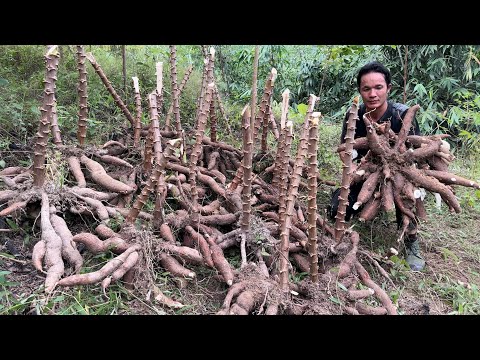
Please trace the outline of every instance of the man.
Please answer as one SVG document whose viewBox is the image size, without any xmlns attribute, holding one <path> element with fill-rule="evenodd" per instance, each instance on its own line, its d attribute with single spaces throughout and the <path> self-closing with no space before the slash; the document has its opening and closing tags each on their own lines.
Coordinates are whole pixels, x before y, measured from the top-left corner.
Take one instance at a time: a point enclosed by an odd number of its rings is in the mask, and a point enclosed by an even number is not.
<svg viewBox="0 0 480 360">
<path fill-rule="evenodd" d="M 385 66 L 380 63 L 375 61 L 364 65 L 359 71 L 357 77 L 357 84 L 363 103 L 359 108 L 358 115 L 359 119 L 356 122 L 355 138 L 366 136 L 367 132 L 363 117 L 366 113 L 367 118 L 372 122 L 381 123 L 389 121 L 391 124 L 391 129 L 398 134 L 402 126 L 402 121 L 408 109 L 406 105 L 392 102 L 386 100 L 391 89 L 391 75 L 389 70 Z M 411 222 L 405 240 L 406 256 L 406 260 L 412 270 L 420 271 L 424 268 L 425 262 L 420 253 L 416 225 Z M 349 203 L 347 207 L 345 220 L 348 221 L 352 215 L 359 213 L 362 207 L 356 210 L 352 208 L 362 187 L 363 183 L 362 181 L 351 186 L 349 194 Z M 338 197 L 340 192 L 340 188 L 333 193 L 331 203 L 329 207 L 329 215 L 332 220 L 336 217 L 339 202 Z M 418 124 L 413 118 L 412 128 L 409 134 L 420 135 Z M 341 136 L 341 143 L 345 143 L 346 128 L 348 117 L 348 112 L 345 119 Z M 397 223 L 400 228 L 402 220 L 401 213 L 396 207 L 396 213 Z M 366 154 L 368 150 L 358 150 L 358 157 L 354 160 L 358 161 Z"/>
</svg>

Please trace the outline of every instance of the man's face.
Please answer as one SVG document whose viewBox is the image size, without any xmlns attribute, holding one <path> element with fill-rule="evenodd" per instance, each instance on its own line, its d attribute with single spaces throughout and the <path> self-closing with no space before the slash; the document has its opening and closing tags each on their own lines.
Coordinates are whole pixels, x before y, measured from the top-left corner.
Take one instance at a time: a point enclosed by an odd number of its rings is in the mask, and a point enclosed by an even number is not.
<svg viewBox="0 0 480 360">
<path fill-rule="evenodd" d="M 386 103 L 388 93 L 391 87 L 391 83 L 388 87 L 383 74 L 375 72 L 371 72 L 362 76 L 360 84 L 360 93 L 364 103 L 366 105 L 367 111 L 369 111 L 375 108 L 382 110 L 386 109 L 387 104 Z"/>
</svg>

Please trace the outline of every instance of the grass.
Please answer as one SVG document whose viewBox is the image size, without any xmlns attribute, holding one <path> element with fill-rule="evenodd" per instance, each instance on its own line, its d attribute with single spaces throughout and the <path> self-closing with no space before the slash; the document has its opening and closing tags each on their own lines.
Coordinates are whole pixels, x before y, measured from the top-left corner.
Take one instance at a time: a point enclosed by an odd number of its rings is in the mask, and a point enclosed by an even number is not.
<svg viewBox="0 0 480 360">
<path fill-rule="evenodd" d="M 477 284 L 471 284 L 453 280 L 446 275 L 441 274 L 435 281 L 429 281 L 419 285 L 419 289 L 423 289 L 423 286 L 430 287 L 434 290 L 438 297 L 450 305 L 452 309 L 448 314 L 471 315 L 476 315 L 480 314 L 480 292 Z"/>
</svg>

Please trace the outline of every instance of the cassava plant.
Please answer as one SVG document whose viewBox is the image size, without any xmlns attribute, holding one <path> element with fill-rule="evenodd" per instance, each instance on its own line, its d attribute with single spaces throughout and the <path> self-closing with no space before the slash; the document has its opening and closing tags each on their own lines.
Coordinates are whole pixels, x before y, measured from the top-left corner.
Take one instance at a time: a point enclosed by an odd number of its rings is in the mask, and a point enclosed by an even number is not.
<svg viewBox="0 0 480 360">
<path fill-rule="evenodd" d="M 269 76 L 266 81 L 264 90 L 260 104 L 258 113 L 256 115 L 254 125 L 254 129 L 253 140 L 256 144 L 256 140 L 260 131 L 260 126 L 264 123 L 264 119 L 267 115 L 267 108 L 270 104 L 273 91 L 274 84 L 277 76 L 277 70 L 274 68 L 272 68 Z M 268 126 L 265 130 L 266 131 L 268 130 Z"/>
<path fill-rule="evenodd" d="M 250 237 L 251 198 L 252 170 L 252 160 L 253 148 L 251 119 L 252 117 L 249 105 L 246 105 L 242 112 L 243 143 L 244 156 L 242 162 L 243 175 L 242 198 L 242 219 L 241 228 L 243 232 L 242 236 L 246 238 Z M 244 246 L 246 240 L 242 240 L 242 264 L 246 266 L 246 257 L 243 246 Z"/>
<path fill-rule="evenodd" d="M 129 121 L 132 128 L 135 129 L 135 120 L 128 109 L 125 104 L 115 90 L 102 69 L 91 52 L 86 54 L 86 57 L 89 61 L 101 79 L 103 83 L 109 92 L 112 96 L 115 102 L 120 108 L 125 116 Z"/>
<path fill-rule="evenodd" d="M 283 162 L 280 160 L 284 158 L 285 152 L 288 156 L 287 161 L 287 166 L 290 159 L 290 149 L 285 149 L 284 145 L 286 140 L 286 126 L 288 114 L 289 100 L 290 92 L 287 88 L 282 94 L 282 101 L 281 116 L 280 127 L 281 131 L 279 136 L 277 149 L 272 171 L 273 171 L 272 185 L 275 187 L 278 187 L 279 181 L 279 174 L 282 170 Z"/>
<path fill-rule="evenodd" d="M 308 205 L 307 209 L 308 227 L 308 248 L 310 267 L 309 271 L 311 280 L 313 282 L 318 282 L 318 267 L 317 244 L 317 224 L 316 220 L 317 212 L 317 165 L 318 167 L 317 158 L 318 126 L 320 114 L 313 112 L 309 129 L 308 152 Z"/>
<path fill-rule="evenodd" d="M 230 122 L 228 116 L 228 115 L 225 110 L 225 108 L 221 99 L 219 91 L 217 85 L 215 85 L 215 93 L 214 91 L 215 99 L 221 114 L 224 122 L 228 131 L 228 134 L 233 134 L 232 130 L 230 126 Z"/>
<path fill-rule="evenodd" d="M 255 53 L 253 63 L 253 75 L 251 96 L 250 113 L 247 106 L 242 113 L 243 137 L 243 158 L 242 162 L 243 174 L 242 205 L 242 240 L 241 244 L 242 266 L 246 266 L 246 254 L 245 250 L 246 242 L 250 237 L 250 228 L 251 206 L 250 200 L 251 196 L 251 185 L 252 163 L 254 140 L 253 128 L 255 121 L 257 102 L 257 88 L 258 66 L 259 47 L 258 44 L 255 48 Z"/>
<path fill-rule="evenodd" d="M 79 105 L 78 122 L 77 139 L 80 146 L 82 147 L 85 145 L 85 141 L 87 130 L 88 107 L 87 98 L 88 100 L 87 87 L 87 72 L 85 64 L 86 58 L 84 47 L 83 45 L 77 45 L 77 68 L 79 73 L 78 88 Z"/>
<path fill-rule="evenodd" d="M 425 216 L 423 198 L 426 191 L 439 194 L 452 212 L 461 212 L 460 205 L 455 196 L 453 186 L 458 185 L 476 188 L 480 188 L 476 182 L 455 175 L 447 171 L 448 164 L 454 157 L 449 151 L 449 145 L 442 139 L 449 135 L 438 135 L 426 136 L 408 135 L 416 112 L 420 105 L 414 105 L 407 111 L 400 131 L 397 135 L 389 128 L 389 123 L 381 124 L 372 123 L 367 116 L 362 116 L 367 128 L 367 136 L 353 140 L 349 138 L 349 144 L 340 146 L 338 150 L 341 156 L 347 156 L 347 146 L 351 145 L 353 149 L 364 149 L 369 151 L 361 160 L 359 165 L 353 168 L 354 175 L 350 180 L 349 184 L 363 180 L 364 182 L 353 208 L 355 210 L 361 209 L 359 216 L 360 221 L 373 220 L 382 208 L 387 212 L 392 211 L 395 207 L 399 209 L 402 215 L 402 229 L 399 242 L 411 223 L 417 223 L 421 217 Z"/>
<path fill-rule="evenodd" d="M 210 139 L 213 143 L 217 141 L 217 118 L 215 112 L 215 99 L 211 99 L 213 100 L 210 103 L 209 115 L 210 121 Z"/>
<path fill-rule="evenodd" d="M 195 137 L 195 143 L 192 149 L 190 157 L 189 172 L 189 182 L 191 186 L 193 210 L 192 215 L 192 220 L 194 223 L 198 222 L 199 211 L 198 208 L 198 194 L 196 182 L 197 176 L 197 165 L 198 159 L 202 151 L 202 139 L 203 139 L 207 121 L 208 111 L 212 97 L 214 83 L 209 84 L 206 94 L 205 100 L 201 107 L 201 110 L 199 115 Z"/>
<path fill-rule="evenodd" d="M 140 139 L 141 131 L 141 124 L 142 108 L 141 97 L 139 88 L 138 77 L 132 77 L 134 88 L 136 111 L 135 123 L 134 134 L 134 142 L 133 146 L 138 147 Z M 157 99 L 155 99 L 156 104 L 157 103 Z"/>
<path fill-rule="evenodd" d="M 184 88 L 193 70 L 193 66 L 190 65 L 187 69 L 184 75 L 184 77 L 178 88 L 179 97 L 181 95 Z M 173 113 L 174 106 L 174 102 L 171 102 L 171 103 L 167 112 L 166 118 L 165 121 L 165 128 L 168 129 L 170 128 L 171 117 Z M 160 109 L 160 105 L 157 105 L 157 108 Z M 158 86 L 157 84 L 157 88 L 158 90 Z"/>
<path fill-rule="evenodd" d="M 173 112 L 175 117 L 176 129 L 177 133 L 181 133 L 182 128 L 181 123 L 180 113 L 179 100 L 179 91 L 177 81 L 176 53 L 176 49 L 175 45 L 170 45 L 170 72 L 172 88 L 172 92 Z"/>
<path fill-rule="evenodd" d="M 278 144 L 276 161 L 274 164 L 276 167 L 277 183 L 279 187 L 279 204 L 278 213 L 279 219 L 278 224 L 281 226 L 280 235 L 284 225 L 287 226 L 286 218 L 287 196 L 289 184 L 288 165 L 290 157 L 291 147 L 293 136 L 293 123 L 289 120 L 285 125 L 284 121 L 288 117 L 284 110 L 288 109 L 288 97 L 289 93 L 287 89 L 283 94 L 282 119 L 281 127 L 282 131 L 280 140 Z M 289 243 L 281 243 L 281 247 L 280 249 L 282 258 L 287 257 L 288 260 L 288 250 L 285 250 L 285 245 L 288 249 Z M 286 262 L 283 260 L 280 261 L 280 266 L 285 266 Z M 281 278 L 285 283 L 285 275 Z M 283 238 L 284 242 L 288 236 Z M 288 272 L 286 276 L 288 277 Z"/>
<path fill-rule="evenodd" d="M 349 196 L 351 178 L 354 171 L 352 164 L 352 156 L 354 140 L 354 136 L 356 127 L 356 122 L 358 118 L 358 104 L 359 98 L 355 97 L 349 111 L 347 126 L 347 131 L 345 137 L 345 147 L 344 156 L 341 156 L 343 167 L 341 184 L 341 188 L 339 196 L 339 203 L 336 217 L 335 228 L 335 238 L 337 245 L 341 242 L 345 229 L 345 220 L 346 210 L 348 203 L 348 194 Z"/>
<path fill-rule="evenodd" d="M 34 171 L 34 186 L 42 187 L 45 180 L 45 163 L 47 142 L 50 131 L 51 120 L 53 108 L 55 105 L 55 82 L 57 78 L 57 74 L 59 58 L 58 45 L 49 46 L 45 56 L 46 64 L 46 74 L 44 82 L 45 83 L 43 102 L 41 108 L 41 117 L 34 150 L 34 163 L 33 167 Z"/>
<path fill-rule="evenodd" d="M 285 219 L 280 225 L 280 252 L 281 254 L 279 263 L 280 281 L 280 286 L 283 291 L 288 291 L 288 269 L 289 237 L 291 225 L 295 202 L 298 194 L 298 189 L 301 177 L 303 167 L 308 147 L 307 140 L 308 142 L 309 125 L 316 99 L 316 95 L 310 95 L 307 113 L 299 142 L 297 154 L 293 170 L 293 174 L 288 187 L 286 202 Z"/>
<path fill-rule="evenodd" d="M 53 143 L 57 146 L 62 145 L 61 133 L 59 127 L 58 123 L 57 106 L 57 102 L 54 94 L 54 103 L 52 108 L 51 121 L 51 127 L 52 137 Z"/>
<path fill-rule="evenodd" d="M 157 108 L 159 113 L 162 113 L 163 105 L 163 62 L 157 62 L 156 65 L 156 90 L 157 104 Z M 173 102 L 171 106 L 173 112 Z"/>
</svg>

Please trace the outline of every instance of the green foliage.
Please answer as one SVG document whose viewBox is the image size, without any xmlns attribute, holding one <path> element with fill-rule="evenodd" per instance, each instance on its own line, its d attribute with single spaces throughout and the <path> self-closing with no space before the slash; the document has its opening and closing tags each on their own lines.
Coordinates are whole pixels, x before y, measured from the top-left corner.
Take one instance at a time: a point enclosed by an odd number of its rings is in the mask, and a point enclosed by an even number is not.
<svg viewBox="0 0 480 360">
<path fill-rule="evenodd" d="M 261 96 L 263 93 L 265 82 L 272 68 L 277 69 L 277 78 L 275 82 L 273 100 L 281 102 L 281 93 L 288 87 L 293 93 L 297 88 L 296 74 L 298 73 L 298 65 L 302 57 L 307 56 L 314 56 L 316 47 L 310 46 L 262 45 L 259 49 L 259 63 L 257 79 L 257 96 Z M 218 53 L 218 63 L 215 70 L 221 75 L 222 82 L 220 85 L 221 92 L 227 94 L 230 103 L 238 103 L 245 104 L 250 100 L 253 74 L 253 63 L 255 46 L 251 45 L 243 45 L 239 46 L 216 46 Z M 293 101 L 296 103 L 301 101 Z"/>
<path fill-rule="evenodd" d="M 113 285 L 107 289 L 105 297 L 100 289 L 89 289 L 89 287 L 77 287 L 74 291 L 64 292 L 52 298 L 37 309 L 37 313 L 44 314 L 54 313 L 61 315 L 108 315 L 117 314 L 122 311 L 128 311 L 128 307 L 125 301 L 125 297 L 129 295 L 122 286 Z"/>
<path fill-rule="evenodd" d="M 295 113 L 303 113 L 297 107 L 306 104 L 310 93 L 321 97 L 316 107 L 332 123 L 341 123 L 351 99 L 357 93 L 356 76 L 358 69 L 368 61 L 377 60 L 384 62 L 392 72 L 391 100 L 403 102 L 405 53 L 408 48 L 407 67 L 407 78 L 405 90 L 408 106 L 417 103 L 422 106 L 416 117 L 423 133 L 452 132 L 452 144 L 474 152 L 479 151 L 480 112 L 479 83 L 480 63 L 480 46 L 456 45 L 426 45 L 412 46 L 398 45 L 337 45 L 319 46 L 297 45 L 260 45 L 257 95 L 261 97 L 266 79 L 272 67 L 276 67 L 278 73 L 273 96 L 274 102 L 281 103 L 281 93 L 288 87 L 291 92 L 291 107 Z M 18 142 L 28 142 L 37 130 L 45 74 L 44 61 L 45 46 L 16 45 L 0 47 L 0 119 L 2 136 Z M 131 113 L 135 113 L 132 76 L 138 76 L 144 106 L 143 123 L 148 121 L 146 96 L 156 87 L 155 64 L 158 60 L 163 62 L 165 102 L 161 113 L 165 114 L 171 102 L 169 51 L 168 45 L 144 45 L 126 46 L 126 89 L 123 88 L 122 51 L 120 45 L 87 45 L 86 52 L 92 52 L 114 88 L 127 105 Z M 240 132 L 240 111 L 251 98 L 254 45 L 215 45 L 216 55 L 215 69 L 217 82 L 229 117 L 232 131 Z M 87 141 L 102 142 L 128 123 L 87 60 L 88 98 L 89 109 Z M 57 86 L 58 118 L 65 142 L 75 141 L 78 109 L 76 50 L 75 46 L 61 45 Z M 181 117 L 186 129 L 193 127 L 202 74 L 203 60 L 200 45 L 177 45 L 177 77 L 180 82 L 188 66 L 192 63 L 194 70 L 180 99 Z M 220 132 L 225 130 L 220 121 Z M 225 137 L 231 135 L 219 133 Z"/>
<path fill-rule="evenodd" d="M 455 282 L 445 275 L 440 275 L 440 278 L 438 282 L 432 284 L 432 285 L 439 297 L 451 304 L 454 310 L 454 311 L 449 314 L 458 314 L 462 315 L 473 314 L 477 315 L 480 314 L 480 292 L 478 286 L 475 284 L 466 284 L 459 281 Z"/>
<path fill-rule="evenodd" d="M 293 272 L 295 273 L 289 272 L 289 281 L 293 283 L 297 284 L 304 280 L 306 278 L 307 278 L 309 274 L 306 272 Z"/>
<path fill-rule="evenodd" d="M 340 45 L 341 46 L 318 46 L 313 57 L 304 57 L 300 63 L 295 92 L 294 104 L 303 101 L 308 98 L 309 94 L 314 94 L 321 97 L 319 107 L 324 114 L 335 112 L 346 103 L 351 95 L 356 89 L 356 81 L 355 77 L 359 67 L 367 61 L 376 47 Z"/>
<path fill-rule="evenodd" d="M 31 143 L 37 130 L 43 93 L 43 80 L 45 76 L 44 46 L 15 45 L 0 47 L 0 138 L 8 139 L 6 146 L 11 142 L 24 143 Z M 171 101 L 169 50 L 168 46 L 126 46 L 126 90 L 123 86 L 122 59 L 121 46 L 98 45 L 94 46 L 86 45 L 85 50 L 92 53 L 117 93 L 127 106 L 131 113 L 135 115 L 135 108 L 132 76 L 138 76 L 144 109 L 143 113 L 144 123 L 148 118 L 148 103 L 145 97 L 156 89 L 155 62 L 163 61 L 164 106 L 164 116 Z M 128 122 L 87 59 L 85 64 L 87 71 L 88 115 L 87 142 L 103 142 L 115 132 L 121 131 L 121 127 L 129 127 Z M 76 133 L 78 118 L 78 78 L 76 46 L 68 45 L 60 45 L 60 59 L 56 84 L 57 114 L 63 140 L 67 143 L 76 142 Z M 189 64 L 194 64 L 194 71 L 180 99 L 182 119 L 187 123 L 193 123 L 196 109 L 196 102 L 200 86 L 203 63 L 199 46 L 177 46 L 177 76 L 179 84 Z"/>
<path fill-rule="evenodd" d="M 454 252 L 449 249 L 445 247 L 438 247 L 438 249 L 440 252 L 442 256 L 445 261 L 450 261 L 454 263 L 458 264 L 459 260 L 459 258 Z"/>
<path fill-rule="evenodd" d="M 83 286 L 72 288 L 58 288 L 51 297 L 45 295 L 43 291 L 43 284 L 41 284 L 37 290 L 27 295 L 23 293 L 13 292 L 14 287 L 21 284 L 7 280 L 11 272 L 7 271 L 0 271 L 0 314 L 24 314 L 28 313 L 45 314 L 80 315 L 106 315 L 122 313 L 129 313 L 131 310 L 127 303 L 131 300 L 131 294 L 119 283 L 115 283 L 109 286 L 105 294 L 98 285 L 87 286 Z M 87 257 L 81 273 L 87 273 L 97 270 L 114 257 L 112 253 L 106 253 L 93 256 Z M 4 258 L 9 254 L 2 254 Z"/>
<path fill-rule="evenodd" d="M 239 252 L 237 251 L 238 249 L 231 248 L 228 248 L 224 251 L 224 255 L 232 267 L 232 268 L 236 269 L 240 268 L 241 262 L 241 257 Z"/>
<path fill-rule="evenodd" d="M 394 264 L 390 270 L 390 274 L 392 278 L 392 280 L 396 281 L 400 281 L 404 283 L 408 280 L 409 277 L 408 274 L 410 270 L 409 266 L 405 259 L 401 257 L 395 255 L 390 257 L 390 259 Z"/>
<path fill-rule="evenodd" d="M 405 90 L 408 105 L 421 104 L 421 109 L 416 116 L 421 130 L 424 134 L 449 133 L 455 136 L 449 140 L 459 147 L 463 147 L 473 151 L 478 151 L 478 134 L 480 130 L 480 119 L 478 115 L 480 80 L 479 82 L 480 64 L 475 60 L 480 50 L 480 46 L 456 45 L 420 45 L 418 46 L 408 46 L 407 71 L 407 78 Z M 392 89 L 391 98 L 403 103 L 404 81 L 404 59 L 407 46 L 400 46 L 383 48 L 383 60 L 392 72 Z"/>
<path fill-rule="evenodd" d="M 309 105 L 301 103 L 303 104 L 298 104 L 297 106 L 297 110 L 300 115 L 305 116 L 307 112 L 308 108 L 308 106 Z"/>
<path fill-rule="evenodd" d="M 43 61 L 43 46 L 0 46 L 0 77 L 1 81 L 0 90 L 0 137 L 5 138 L 10 138 L 14 141 L 20 143 L 24 143 L 29 135 L 34 131 L 33 121 L 40 116 L 39 103 L 43 88 L 42 80 L 44 75 L 38 70 L 44 67 Z"/>
<path fill-rule="evenodd" d="M 124 221 L 124 217 L 121 215 L 117 215 L 116 217 L 110 218 L 110 220 L 107 226 L 115 232 L 119 232 L 120 231 Z"/>
<path fill-rule="evenodd" d="M 14 282 L 9 281 L 7 277 L 11 272 L 4 270 L 0 272 L 0 314 L 6 314 L 9 308 L 18 304 L 17 300 L 10 290 L 10 288 L 19 284 Z M 2 252 L 1 256 L 8 257 L 8 253 L 4 255 Z M 1 265 L 1 259 L 0 262 Z"/>
<path fill-rule="evenodd" d="M 469 191 L 463 191 L 460 197 L 459 198 L 461 207 L 463 208 L 467 208 L 471 209 L 480 210 L 480 190 L 476 189 L 478 190 L 472 191 L 470 188 Z"/>
<path fill-rule="evenodd" d="M 184 88 L 181 95 L 180 100 L 180 107 L 182 123 L 182 127 L 187 131 L 194 128 L 195 124 L 195 118 L 197 107 L 197 98 L 199 97 L 200 93 L 202 79 L 202 75 L 201 71 L 195 71 L 190 75 L 189 79 Z M 179 85 L 182 80 L 184 76 L 184 71 L 177 73 L 178 81 Z M 172 125 L 174 122 L 175 118 L 172 114 Z"/>
<path fill-rule="evenodd" d="M 322 179 L 335 181 L 341 177 L 342 165 L 341 161 L 336 151 L 336 149 L 340 142 L 341 128 L 327 119 L 324 118 L 320 121 L 318 133 L 318 148 L 317 152 L 318 170 Z"/>
</svg>

